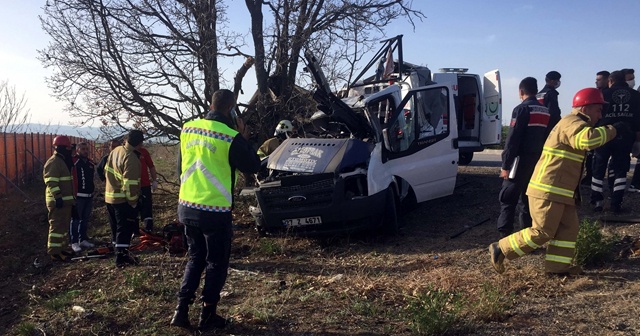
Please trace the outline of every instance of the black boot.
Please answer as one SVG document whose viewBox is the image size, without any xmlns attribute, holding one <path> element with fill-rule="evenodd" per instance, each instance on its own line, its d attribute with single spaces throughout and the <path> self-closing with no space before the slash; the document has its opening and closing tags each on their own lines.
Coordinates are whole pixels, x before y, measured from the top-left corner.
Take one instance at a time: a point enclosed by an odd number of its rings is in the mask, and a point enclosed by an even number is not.
<svg viewBox="0 0 640 336">
<path fill-rule="evenodd" d="M 122 249 L 116 252 L 116 265 L 119 269 L 128 265 L 138 265 L 139 263 L 139 259 L 131 254 L 128 249 Z"/>
<path fill-rule="evenodd" d="M 202 307 L 198 328 L 201 332 L 209 329 L 214 328 L 220 329 L 225 328 L 228 323 L 226 319 L 216 314 L 216 305 L 208 305 Z"/>
<path fill-rule="evenodd" d="M 189 320 L 188 315 L 189 306 L 186 304 L 179 304 L 176 308 L 176 309 L 170 323 L 171 326 L 175 326 L 183 328 L 190 329 L 191 327 Z"/>
<path fill-rule="evenodd" d="M 151 219 L 146 219 L 144 220 L 145 228 L 144 230 L 150 233 L 154 232 L 153 231 L 153 220 Z"/>
</svg>

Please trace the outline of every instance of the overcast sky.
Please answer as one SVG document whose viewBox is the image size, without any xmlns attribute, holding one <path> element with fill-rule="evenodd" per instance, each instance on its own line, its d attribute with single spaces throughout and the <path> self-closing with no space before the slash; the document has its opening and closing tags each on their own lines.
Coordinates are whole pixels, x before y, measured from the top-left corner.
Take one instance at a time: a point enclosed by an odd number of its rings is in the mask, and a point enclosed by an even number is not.
<svg viewBox="0 0 640 336">
<path fill-rule="evenodd" d="M 482 73 L 497 68 L 501 71 L 503 83 L 503 120 L 508 120 L 511 111 L 518 102 L 517 85 L 522 78 L 529 76 L 537 78 L 542 89 L 545 74 L 552 69 L 561 72 L 560 103 L 563 114 L 569 113 L 573 94 L 581 88 L 594 86 L 595 72 L 602 70 L 615 70 L 626 67 L 640 69 L 640 1 L 555 1 L 549 0 L 527 1 L 444 1 L 414 0 L 413 8 L 421 10 L 428 17 L 422 22 L 417 21 L 415 31 L 406 22 L 398 22 L 388 27 L 387 36 L 404 35 L 404 59 L 409 62 L 428 66 L 434 71 L 443 67 L 466 67 L 472 73 Z M 62 105 L 50 96 L 44 78 L 49 74 L 36 58 L 36 50 L 46 47 L 49 38 L 41 31 L 38 16 L 45 1 L 26 1 L 0 0 L 2 7 L 0 14 L 0 80 L 8 80 L 20 92 L 25 92 L 34 122 L 73 124 L 79 122 L 66 115 L 61 115 Z M 250 19 L 243 1 L 230 1 L 229 14 L 236 30 L 247 33 Z M 255 88 L 254 74 L 250 73 L 245 77 L 244 92 L 252 93 Z M 241 63 L 240 59 L 228 68 L 225 75 L 232 76 Z"/>
</svg>

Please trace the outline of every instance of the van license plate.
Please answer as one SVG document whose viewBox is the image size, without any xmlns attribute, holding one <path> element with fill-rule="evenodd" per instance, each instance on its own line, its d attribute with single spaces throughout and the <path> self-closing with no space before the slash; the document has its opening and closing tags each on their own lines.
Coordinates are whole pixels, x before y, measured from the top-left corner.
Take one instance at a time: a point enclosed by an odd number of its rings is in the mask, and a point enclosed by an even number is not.
<svg viewBox="0 0 640 336">
<path fill-rule="evenodd" d="M 294 227 L 298 226 L 315 225 L 323 223 L 320 216 L 316 216 L 314 217 L 295 218 L 289 219 L 285 219 L 282 221 L 285 226 Z"/>
</svg>

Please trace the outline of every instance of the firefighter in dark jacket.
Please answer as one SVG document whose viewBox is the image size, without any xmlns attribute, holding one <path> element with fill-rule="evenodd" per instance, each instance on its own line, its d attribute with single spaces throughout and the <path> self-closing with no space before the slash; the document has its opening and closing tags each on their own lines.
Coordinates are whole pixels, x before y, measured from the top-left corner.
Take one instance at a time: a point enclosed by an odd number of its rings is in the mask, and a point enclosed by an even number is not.
<svg viewBox="0 0 640 336">
<path fill-rule="evenodd" d="M 73 181 L 70 169 L 72 162 L 72 147 L 70 139 L 66 136 L 56 136 L 53 141 L 55 152 L 46 162 L 43 169 L 43 178 L 46 185 L 45 195 L 46 205 L 48 210 L 49 232 L 48 237 L 47 252 L 53 261 L 69 261 L 73 253 L 67 252 L 63 248 L 67 241 L 66 234 L 68 232 L 72 209 L 75 204 Z"/>
<path fill-rule="evenodd" d="M 233 189 L 237 169 L 244 173 L 251 174 L 258 172 L 261 163 L 256 152 L 248 141 L 249 133 L 240 117 L 234 122 L 231 111 L 236 108 L 234 93 L 228 90 L 218 90 L 212 96 L 211 110 L 204 119 L 194 120 L 184 124 L 180 138 L 180 153 L 178 163 L 181 182 L 179 197 L 178 213 L 179 219 L 185 226 L 185 231 L 189 247 L 189 259 L 178 295 L 178 306 L 169 324 L 190 329 L 188 314 L 189 305 L 194 302 L 196 290 L 198 289 L 202 272 L 205 271 L 204 282 L 201 299 L 203 303 L 198 329 L 224 328 L 228 321 L 216 313 L 221 291 L 226 281 L 229 262 L 232 237 L 232 223 Z"/>
<path fill-rule="evenodd" d="M 138 130 L 131 130 L 128 135 L 126 143 L 110 152 L 106 162 L 105 169 L 106 184 L 105 189 L 105 201 L 111 217 L 110 222 L 116 224 L 112 229 L 112 237 L 115 241 L 116 256 L 115 261 L 117 267 L 139 264 L 138 258 L 131 255 L 129 249 L 132 235 L 138 224 L 136 208 L 140 192 L 140 181 L 141 171 L 140 162 L 135 147 L 144 141 L 143 133 Z"/>
<path fill-rule="evenodd" d="M 556 71 L 551 71 L 546 74 L 545 79 L 545 85 L 541 91 L 535 96 L 541 104 L 548 108 L 550 116 L 550 119 L 548 127 L 548 133 L 552 130 L 561 118 L 561 111 L 559 107 L 558 98 L 559 92 L 558 94 L 557 88 L 559 88 L 561 83 L 560 79 L 562 75 Z"/>
<path fill-rule="evenodd" d="M 73 252 L 79 252 L 84 248 L 91 248 L 95 246 L 90 242 L 87 234 L 88 224 L 91 214 L 93 206 L 93 196 L 95 188 L 94 180 L 95 168 L 95 164 L 89 157 L 89 145 L 85 141 L 77 145 L 77 154 L 73 159 L 72 175 L 74 182 L 74 187 L 76 199 L 76 218 L 72 218 L 70 229 L 70 235 Z"/>
<path fill-rule="evenodd" d="M 540 156 L 544 142 L 548 133 L 547 128 L 550 118 L 548 109 L 540 104 L 536 99 L 537 87 L 537 82 L 535 78 L 527 77 L 520 82 L 519 93 L 522 103 L 515 107 L 512 113 L 510 128 L 502 155 L 502 165 L 500 177 L 504 179 L 502 188 L 499 194 L 499 200 L 501 204 L 501 212 L 498 220 L 497 227 L 502 237 L 512 234 L 514 229 L 514 219 L 516 208 L 519 204 L 520 216 L 520 223 L 522 228 L 531 227 L 531 219 L 526 193 L 526 188 L 536 163 Z"/>
<path fill-rule="evenodd" d="M 576 206 L 579 199 L 579 184 L 586 150 L 597 148 L 612 140 L 617 134 L 626 132 L 624 123 L 594 127 L 601 115 L 602 106 L 605 102 L 600 91 L 594 88 L 587 88 L 577 92 L 573 100 L 573 108 L 570 114 L 564 117 L 550 133 L 544 144 L 542 155 L 537 163 L 527 189 L 533 225 L 491 244 L 489 248 L 491 264 L 498 273 L 505 272 L 504 259 L 514 260 L 548 243 L 545 259 L 545 272 L 552 274 L 582 274 L 580 266 L 573 264 L 579 227 L 579 221 Z"/>
<path fill-rule="evenodd" d="M 608 165 L 609 171 L 609 186 L 612 191 L 610 210 L 615 213 L 622 211 L 622 203 L 627 181 L 626 176 L 630 168 L 630 154 L 634 141 L 640 138 L 640 93 L 632 89 L 625 81 L 625 77 L 623 71 L 613 71 L 609 77 L 610 88 L 604 91 L 604 99 L 608 102 L 599 125 L 611 125 L 618 122 L 623 122 L 629 125 L 631 132 L 619 135 L 616 139 L 602 147 L 595 150 L 591 188 L 592 189 L 591 202 L 596 212 L 602 211 L 604 207 L 603 187 Z"/>
</svg>

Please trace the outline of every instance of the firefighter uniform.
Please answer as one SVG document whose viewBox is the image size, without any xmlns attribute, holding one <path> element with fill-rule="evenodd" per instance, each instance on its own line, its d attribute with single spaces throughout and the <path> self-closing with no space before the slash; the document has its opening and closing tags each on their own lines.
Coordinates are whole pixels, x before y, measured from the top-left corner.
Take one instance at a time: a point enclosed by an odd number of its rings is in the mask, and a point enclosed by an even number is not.
<svg viewBox="0 0 640 336">
<path fill-rule="evenodd" d="M 48 237 L 47 252 L 50 255 L 60 255 L 63 251 L 63 244 L 68 241 L 66 235 L 68 231 L 71 218 L 72 207 L 75 203 L 74 191 L 72 175 L 63 155 L 59 153 L 55 153 L 46 162 L 43 169 L 43 178 L 46 185 L 45 194 L 45 198 L 48 211 L 49 231 Z M 61 199 L 63 207 L 56 207 L 56 199 Z"/>
<path fill-rule="evenodd" d="M 140 161 L 134 147 L 130 143 L 126 143 L 116 148 L 109 155 L 105 167 L 105 175 L 106 179 L 105 192 L 105 201 L 109 210 L 109 215 L 115 217 L 110 220 L 116 226 L 112 233 L 115 242 L 116 256 L 116 264 L 121 267 L 123 259 L 128 263 L 133 263 L 129 256 L 129 248 L 133 232 L 137 226 L 137 212 L 135 208 L 138 202 L 140 190 L 140 182 L 141 170 Z"/>
<path fill-rule="evenodd" d="M 513 233 L 516 207 L 520 201 L 520 223 L 523 228 L 531 226 L 531 219 L 526 191 L 526 187 L 533 172 L 535 165 L 539 158 L 548 132 L 547 127 L 550 117 L 548 109 L 540 104 L 535 97 L 530 97 L 514 108 L 512 115 L 509 132 L 502 155 L 502 169 L 511 171 L 510 178 L 504 180 L 499 196 L 499 200 L 501 204 L 501 212 L 496 226 L 503 237 Z M 513 164 L 517 159 L 517 165 Z"/>
<path fill-rule="evenodd" d="M 259 148 L 257 152 L 258 156 L 259 154 L 260 159 L 262 159 L 270 155 L 276 150 L 283 141 L 280 137 L 272 137 L 274 138 L 267 139 Z"/>
<path fill-rule="evenodd" d="M 559 107 L 558 98 L 559 93 L 555 88 L 549 85 L 545 85 L 543 89 L 535 96 L 541 104 L 548 108 L 550 116 L 549 125 L 549 132 L 558 123 L 561 118 L 561 111 Z"/>
<path fill-rule="evenodd" d="M 582 167 L 586 151 L 603 145 L 615 137 L 617 131 L 611 126 L 589 127 L 589 117 L 574 108 L 569 116 L 564 117 L 550 133 L 544 145 L 543 151 L 529 183 L 527 191 L 533 224 L 531 228 L 524 229 L 500 240 L 498 244 L 501 251 L 507 259 L 512 260 L 531 252 L 548 242 L 547 252 L 545 260 L 545 271 L 551 273 L 562 273 L 568 271 L 571 266 L 575 253 L 575 246 L 579 225 L 576 208 L 576 199 L 579 199 L 578 186 L 582 172 Z"/>
<path fill-rule="evenodd" d="M 602 210 L 604 175 L 608 174 L 609 186 L 612 191 L 611 206 L 614 211 L 619 210 L 622 203 L 627 181 L 626 176 L 630 167 L 630 155 L 636 132 L 640 131 L 640 93 L 628 87 L 626 83 L 615 83 L 603 93 L 604 99 L 608 102 L 599 125 L 611 125 L 617 122 L 627 122 L 633 133 L 619 135 L 616 139 L 595 150 L 591 188 L 591 203 L 595 205 L 598 210 Z"/>
</svg>

